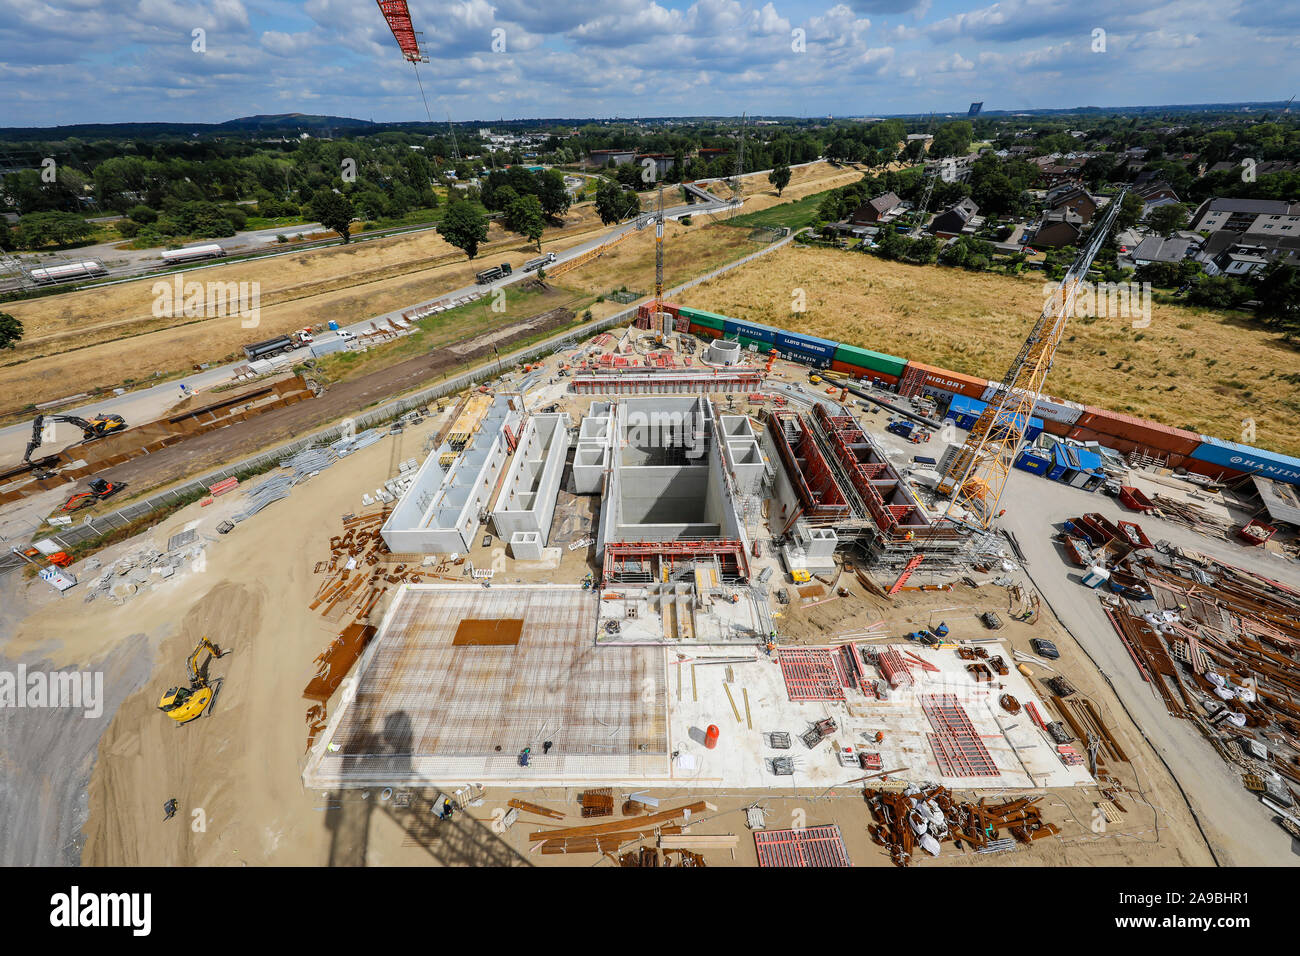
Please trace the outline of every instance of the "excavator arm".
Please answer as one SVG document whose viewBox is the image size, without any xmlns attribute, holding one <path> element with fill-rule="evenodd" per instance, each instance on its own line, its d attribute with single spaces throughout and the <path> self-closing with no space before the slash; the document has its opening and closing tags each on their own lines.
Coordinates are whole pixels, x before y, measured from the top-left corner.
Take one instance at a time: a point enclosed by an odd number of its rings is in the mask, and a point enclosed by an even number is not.
<svg viewBox="0 0 1300 956">
<path fill-rule="evenodd" d="M 126 429 L 125 420 L 118 414 L 97 415 L 92 421 L 73 415 L 38 415 L 33 422 L 32 436 L 26 448 L 23 459 L 24 464 L 30 463 L 31 455 L 42 445 L 42 431 L 47 422 L 64 422 L 79 427 L 83 433 L 83 443 Z"/>
<path fill-rule="evenodd" d="M 212 657 L 220 658 L 222 654 L 219 648 L 205 636 L 196 647 L 187 661 L 188 675 L 192 686 L 201 686 L 206 685 L 206 679 L 200 676 L 198 662 L 201 654 L 206 648 Z"/>
</svg>

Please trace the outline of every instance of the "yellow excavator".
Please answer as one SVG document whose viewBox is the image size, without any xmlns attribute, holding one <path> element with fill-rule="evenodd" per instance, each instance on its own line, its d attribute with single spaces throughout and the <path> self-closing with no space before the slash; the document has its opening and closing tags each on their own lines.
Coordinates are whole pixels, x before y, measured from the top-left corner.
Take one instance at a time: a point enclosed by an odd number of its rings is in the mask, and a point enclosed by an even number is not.
<svg viewBox="0 0 1300 956">
<path fill-rule="evenodd" d="M 209 680 L 206 674 L 207 666 L 211 659 L 225 656 L 205 635 L 187 660 L 189 687 L 172 687 L 161 698 L 157 707 L 180 725 L 200 716 L 209 709 L 220 689 L 223 679 Z M 210 656 L 199 666 L 198 659 L 206 647 Z"/>
</svg>

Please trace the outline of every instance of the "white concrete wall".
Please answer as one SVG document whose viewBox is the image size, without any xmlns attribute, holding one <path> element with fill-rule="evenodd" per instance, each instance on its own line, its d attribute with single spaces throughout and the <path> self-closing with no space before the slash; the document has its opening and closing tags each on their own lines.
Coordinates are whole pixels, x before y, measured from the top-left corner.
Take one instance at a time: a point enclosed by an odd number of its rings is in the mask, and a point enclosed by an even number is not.
<svg viewBox="0 0 1300 956">
<path fill-rule="evenodd" d="M 504 428 L 517 428 L 522 418 L 523 399 L 517 395 L 503 394 L 496 396 L 483 425 L 450 468 L 444 474 L 437 460 L 445 449 L 435 449 L 421 467 L 411 487 L 398 503 L 381 531 L 386 544 L 395 553 L 443 554 L 467 550 L 477 533 L 480 513 L 487 509 L 497 482 L 509 457 Z"/>
<path fill-rule="evenodd" d="M 543 546 L 547 544 L 569 445 L 569 418 L 566 413 L 533 415 L 526 424 L 493 513 L 493 522 L 499 536 L 510 537 L 517 532 L 533 532 L 540 535 Z"/>
</svg>

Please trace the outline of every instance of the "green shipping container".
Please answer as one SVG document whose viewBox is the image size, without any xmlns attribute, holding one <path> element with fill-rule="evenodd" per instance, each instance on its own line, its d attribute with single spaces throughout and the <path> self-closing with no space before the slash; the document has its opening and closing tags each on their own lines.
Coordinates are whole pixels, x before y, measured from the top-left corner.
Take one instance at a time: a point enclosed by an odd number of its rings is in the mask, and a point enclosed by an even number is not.
<svg viewBox="0 0 1300 956">
<path fill-rule="evenodd" d="M 769 343 L 743 335 L 739 335 L 738 338 L 742 348 L 747 350 L 752 345 L 756 348 L 759 354 L 766 356 L 773 347 L 772 343 Z"/>
<path fill-rule="evenodd" d="M 685 307 L 681 307 L 679 311 L 679 315 L 688 317 L 692 323 L 722 331 L 724 327 L 724 318 L 713 313 Z"/>
<path fill-rule="evenodd" d="M 898 357 L 840 343 L 835 352 L 835 359 L 848 364 L 898 377 L 902 376 L 906 360 Z"/>
</svg>

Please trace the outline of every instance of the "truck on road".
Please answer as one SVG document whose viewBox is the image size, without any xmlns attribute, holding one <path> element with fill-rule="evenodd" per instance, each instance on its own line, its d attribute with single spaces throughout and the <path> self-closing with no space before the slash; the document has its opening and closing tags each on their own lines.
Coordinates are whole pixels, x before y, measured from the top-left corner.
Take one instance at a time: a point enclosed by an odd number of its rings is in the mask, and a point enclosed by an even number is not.
<svg viewBox="0 0 1300 956">
<path fill-rule="evenodd" d="M 243 346 L 243 352 L 250 361 L 269 358 L 273 356 L 291 352 L 310 343 L 310 336 L 305 336 L 301 333 L 296 332 Z"/>
<path fill-rule="evenodd" d="M 523 272 L 530 272 L 539 269 L 556 261 L 557 255 L 553 252 L 549 252 L 541 256 L 527 261 L 523 267 Z"/>
<path fill-rule="evenodd" d="M 488 284 L 513 273 L 512 267 L 507 263 L 502 263 L 498 265 L 482 271 L 476 274 L 475 278 L 476 284 Z"/>
</svg>

